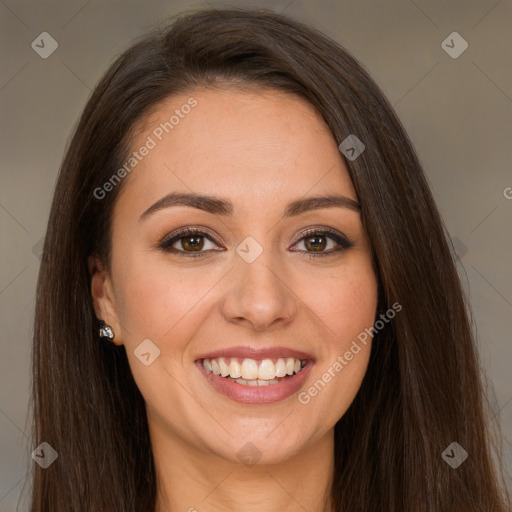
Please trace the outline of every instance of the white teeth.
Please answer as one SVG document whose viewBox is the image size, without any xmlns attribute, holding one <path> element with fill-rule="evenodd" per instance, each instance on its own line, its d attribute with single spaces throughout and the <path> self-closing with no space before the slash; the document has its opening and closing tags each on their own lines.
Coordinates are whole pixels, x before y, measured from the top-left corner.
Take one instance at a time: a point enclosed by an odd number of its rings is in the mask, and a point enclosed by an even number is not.
<svg viewBox="0 0 512 512">
<path fill-rule="evenodd" d="M 220 373 L 220 368 L 218 363 L 217 360 L 213 359 L 211 361 L 212 370 L 214 374 L 219 375 Z"/>
<path fill-rule="evenodd" d="M 255 360 L 251 359 L 244 359 L 243 363 L 242 364 L 242 378 L 247 379 L 256 379 L 258 376 L 258 366 Z"/>
<path fill-rule="evenodd" d="M 275 378 L 275 368 L 273 363 L 271 359 L 264 359 L 260 364 L 258 368 L 258 379 L 269 380 Z"/>
<path fill-rule="evenodd" d="M 222 358 L 218 358 L 218 362 L 220 369 L 220 373 L 222 377 L 225 377 L 229 375 L 230 374 L 230 370 L 228 366 L 226 364 L 224 360 L 224 358 L 220 357 Z"/>
<path fill-rule="evenodd" d="M 238 383 L 243 385 L 256 386 L 254 385 L 265 386 L 271 384 L 278 383 L 277 378 L 281 378 L 299 373 L 306 365 L 306 361 L 294 358 L 277 358 L 275 365 L 271 359 L 256 360 L 248 358 L 243 359 L 241 363 L 239 359 L 219 357 L 220 358 L 203 359 L 203 367 L 208 371 L 226 378 L 230 377 Z M 229 360 L 229 365 L 225 360 Z"/>
<path fill-rule="evenodd" d="M 279 382 L 277 379 L 267 380 L 263 380 L 259 379 L 255 380 L 248 380 L 250 381 L 240 378 L 236 379 L 233 381 L 239 384 L 251 386 L 268 386 L 276 384 Z"/>
<path fill-rule="evenodd" d="M 242 376 L 242 369 L 241 365 L 236 359 L 232 358 L 231 361 L 229 368 L 229 375 L 234 379 L 236 379 Z"/>
<path fill-rule="evenodd" d="M 279 358 L 275 366 L 275 376 L 278 377 L 283 377 L 287 375 L 287 370 L 286 363 L 283 358 Z"/>
</svg>

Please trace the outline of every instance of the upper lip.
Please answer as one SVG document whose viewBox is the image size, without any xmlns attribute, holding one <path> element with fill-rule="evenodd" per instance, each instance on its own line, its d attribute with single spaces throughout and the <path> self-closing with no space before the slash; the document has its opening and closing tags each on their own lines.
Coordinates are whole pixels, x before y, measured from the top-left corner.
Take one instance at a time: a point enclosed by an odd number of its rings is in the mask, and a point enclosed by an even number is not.
<svg viewBox="0 0 512 512">
<path fill-rule="evenodd" d="M 237 346 L 235 347 L 225 348 L 202 354 L 196 357 L 196 360 L 224 357 L 232 357 L 258 359 L 270 359 L 282 357 L 292 357 L 297 359 L 310 360 L 314 360 L 313 356 L 308 353 L 291 348 L 277 346 L 269 347 L 263 347 L 255 348 L 248 346 Z"/>
</svg>

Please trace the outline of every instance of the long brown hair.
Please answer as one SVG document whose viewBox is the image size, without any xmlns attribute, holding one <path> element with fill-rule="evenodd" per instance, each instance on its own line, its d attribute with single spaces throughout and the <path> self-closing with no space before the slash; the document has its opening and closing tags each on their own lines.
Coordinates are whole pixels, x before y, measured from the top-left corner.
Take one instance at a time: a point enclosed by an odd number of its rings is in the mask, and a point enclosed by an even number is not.
<svg viewBox="0 0 512 512">
<path fill-rule="evenodd" d="M 444 227 L 411 142 L 386 98 L 361 65 L 344 48 L 315 29 L 272 11 L 232 9 L 191 11 L 178 16 L 173 22 L 138 41 L 114 62 L 91 95 L 66 152 L 55 189 L 38 280 L 33 352 L 34 447 L 46 441 L 60 454 L 47 470 L 35 464 L 31 512 L 153 511 L 155 506 L 156 480 L 143 398 L 132 376 L 124 347 L 114 348 L 98 341 L 86 257 L 95 252 L 109 265 L 112 211 L 122 182 L 99 201 L 93 192 L 107 182 L 128 157 L 134 126 L 166 98 L 204 85 L 270 88 L 299 95 L 318 109 L 339 144 L 352 133 L 365 143 L 365 150 L 356 160 L 345 160 L 361 206 L 362 221 L 371 245 L 380 288 L 379 312 L 398 302 L 403 308 L 386 330 L 376 334 L 366 376 L 354 401 L 335 427 L 335 465 L 331 495 L 337 511 L 450 512 L 486 511 L 504 512 L 510 503 L 492 456 L 491 439 L 485 419 L 485 395 L 466 305 Z M 469 453 L 467 460 L 454 470 L 440 455 L 454 441 Z"/>
</svg>

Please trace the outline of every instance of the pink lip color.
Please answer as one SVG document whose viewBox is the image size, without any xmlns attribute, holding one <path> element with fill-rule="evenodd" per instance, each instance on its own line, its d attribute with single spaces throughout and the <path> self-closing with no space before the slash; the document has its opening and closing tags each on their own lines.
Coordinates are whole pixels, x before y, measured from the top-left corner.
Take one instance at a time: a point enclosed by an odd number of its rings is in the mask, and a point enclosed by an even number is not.
<svg viewBox="0 0 512 512">
<path fill-rule="evenodd" d="M 228 378 L 225 378 L 208 371 L 203 367 L 202 360 L 196 360 L 196 365 L 215 390 L 233 400 L 237 402 L 245 404 L 260 405 L 276 403 L 289 397 L 298 391 L 304 382 L 314 364 L 312 360 L 308 359 L 305 367 L 297 374 L 284 380 L 277 384 L 259 387 L 253 386 L 254 387 L 239 384 Z M 230 355 L 239 355 L 232 352 L 231 350 Z"/>
<path fill-rule="evenodd" d="M 225 357 L 251 358 L 256 360 L 271 359 L 281 357 L 285 358 L 292 357 L 305 360 L 314 360 L 311 354 L 284 347 L 278 347 L 260 348 L 256 349 L 245 346 L 240 346 L 223 349 L 220 349 L 207 353 L 202 354 L 197 356 L 195 360 L 199 359 Z"/>
</svg>

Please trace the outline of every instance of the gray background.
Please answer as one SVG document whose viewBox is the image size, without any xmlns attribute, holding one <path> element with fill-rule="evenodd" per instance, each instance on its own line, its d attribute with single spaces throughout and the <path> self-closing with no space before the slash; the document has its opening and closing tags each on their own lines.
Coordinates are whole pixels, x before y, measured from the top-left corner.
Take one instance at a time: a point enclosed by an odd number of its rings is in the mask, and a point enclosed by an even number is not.
<svg viewBox="0 0 512 512">
<path fill-rule="evenodd" d="M 342 43 L 364 65 L 389 98 L 413 140 L 459 256 L 459 270 L 472 305 L 482 360 L 489 378 L 490 398 L 503 430 L 503 449 L 508 467 L 512 469 L 512 380 L 510 375 L 512 315 L 511 243 L 512 196 L 511 145 L 512 85 L 512 43 L 510 36 L 512 5 L 511 0 L 449 1 L 404 0 L 312 1 L 295 0 L 248 2 L 122 1 L 81 0 L 37 2 L 5 0 L 0 2 L 2 72 L 0 77 L 1 153 L 0 229 L 1 233 L 0 295 L 1 310 L 0 407 L 0 512 L 14 512 L 18 498 L 29 494 L 32 442 L 28 435 L 29 374 L 35 285 L 39 264 L 39 256 L 57 173 L 68 138 L 94 85 L 112 61 L 137 36 L 152 28 L 154 24 L 188 7 L 232 5 L 250 7 L 270 7 L 312 24 Z M 58 42 L 58 48 L 47 60 L 40 57 L 30 45 L 45 30 Z M 440 45 L 455 30 L 469 43 L 468 49 L 454 60 Z M 19 511 L 29 510 L 26 497 L 20 504 Z"/>
</svg>

